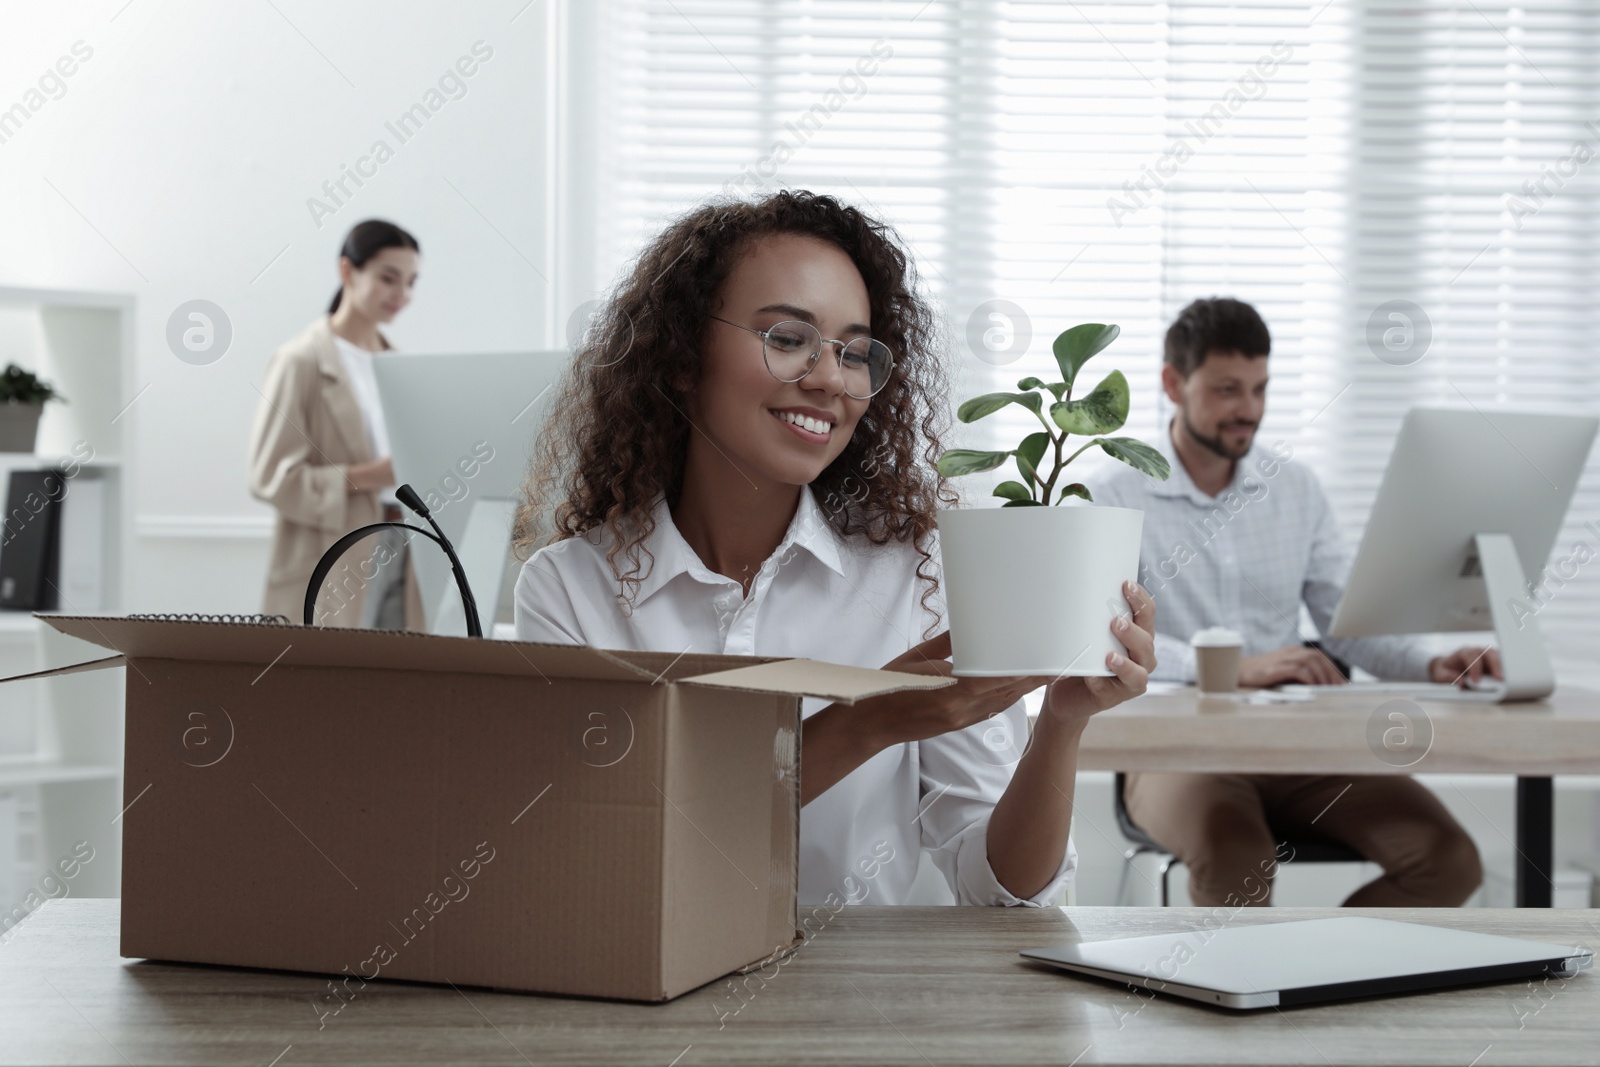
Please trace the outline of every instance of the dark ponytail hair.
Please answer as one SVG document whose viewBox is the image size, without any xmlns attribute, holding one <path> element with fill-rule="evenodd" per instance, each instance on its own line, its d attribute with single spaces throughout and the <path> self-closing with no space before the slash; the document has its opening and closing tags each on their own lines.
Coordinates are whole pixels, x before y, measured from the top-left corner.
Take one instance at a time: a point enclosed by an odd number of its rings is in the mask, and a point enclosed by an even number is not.
<svg viewBox="0 0 1600 1067">
<path fill-rule="evenodd" d="M 369 219 L 356 224 L 349 232 L 345 238 L 340 251 L 340 258 L 348 258 L 356 268 L 360 268 L 384 249 L 393 247 L 406 248 L 420 253 L 420 245 L 412 235 L 397 225 L 382 219 Z M 329 315 L 335 312 L 341 303 L 342 285 L 336 292 L 328 310 Z"/>
</svg>

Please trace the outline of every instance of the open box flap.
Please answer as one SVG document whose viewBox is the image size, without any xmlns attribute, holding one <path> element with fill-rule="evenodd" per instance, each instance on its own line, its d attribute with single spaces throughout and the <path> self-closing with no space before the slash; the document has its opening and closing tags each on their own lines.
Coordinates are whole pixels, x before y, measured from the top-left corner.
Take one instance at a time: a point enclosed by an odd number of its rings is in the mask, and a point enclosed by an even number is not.
<svg viewBox="0 0 1600 1067">
<path fill-rule="evenodd" d="M 0 680 L 11 681 L 122 666 L 127 657 L 203 661 L 490 674 L 632 682 L 676 681 L 719 688 L 817 697 L 844 703 L 901 690 L 942 688 L 954 684 L 954 678 L 869 669 L 803 659 L 603 650 L 584 646 L 491 640 L 403 631 L 308 627 L 304 625 L 148 618 L 38 614 L 39 618 L 59 631 L 119 653 L 105 658 Z"/>
<path fill-rule="evenodd" d="M 729 669 L 785 660 L 791 657 L 763 656 L 717 653 L 669 652 L 608 649 L 606 654 L 647 672 L 651 680 L 658 682 L 673 682 L 692 677 Z"/>
<path fill-rule="evenodd" d="M 23 674 L 0 678 L 0 683 L 50 677 L 126 666 L 125 656 L 117 655 L 107 657 L 53 668 L 34 671 Z"/>
<path fill-rule="evenodd" d="M 929 690 L 942 688 L 955 684 L 955 679 L 947 676 L 932 676 L 840 665 L 805 659 L 783 659 L 679 679 L 684 684 L 815 697 L 848 704 L 867 697 L 906 690 Z"/>
<path fill-rule="evenodd" d="M 37 615 L 43 621 L 62 632 L 133 658 L 158 658 L 183 660 L 470 673 L 613 681 L 650 681 L 655 674 L 602 650 L 583 646 L 492 640 L 404 631 L 325 628 L 287 624 L 137 618 L 112 616 Z"/>
</svg>

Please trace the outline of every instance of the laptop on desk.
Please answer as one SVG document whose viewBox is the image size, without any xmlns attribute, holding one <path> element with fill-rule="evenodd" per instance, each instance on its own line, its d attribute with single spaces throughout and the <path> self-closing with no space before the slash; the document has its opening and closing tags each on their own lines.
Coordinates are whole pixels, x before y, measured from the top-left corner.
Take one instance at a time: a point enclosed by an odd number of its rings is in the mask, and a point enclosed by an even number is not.
<svg viewBox="0 0 1600 1067">
<path fill-rule="evenodd" d="M 1545 976 L 1569 978 L 1592 965 L 1593 950 L 1377 918 L 1355 916 L 1230 926 L 1023 950 L 1023 958 L 1062 969 L 1236 1010 L 1311 1004 L 1368 996 L 1400 994 L 1479 983 Z"/>
</svg>

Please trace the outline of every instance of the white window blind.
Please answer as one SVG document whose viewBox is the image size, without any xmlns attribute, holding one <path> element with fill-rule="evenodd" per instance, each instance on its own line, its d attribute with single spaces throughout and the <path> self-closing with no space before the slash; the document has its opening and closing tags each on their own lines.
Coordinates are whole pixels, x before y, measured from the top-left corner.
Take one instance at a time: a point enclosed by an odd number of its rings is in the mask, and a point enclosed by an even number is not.
<svg viewBox="0 0 1600 1067">
<path fill-rule="evenodd" d="M 1055 373 L 1048 342 L 1077 321 L 1119 322 L 1124 334 L 1090 371 L 1124 370 L 1135 392 L 1128 433 L 1151 438 L 1171 415 L 1157 385 L 1162 335 L 1174 314 L 1195 296 L 1234 295 L 1257 306 L 1273 331 L 1274 351 L 1264 441 L 1284 440 L 1320 474 L 1351 539 L 1360 534 L 1403 411 L 1417 402 L 1600 411 L 1593 340 L 1600 325 L 1595 273 L 1600 125 L 1600 14 L 1590 1 L 1406 6 L 1267 0 L 1233 3 L 1081 3 L 956 0 L 600 0 L 581 28 L 593 66 L 567 117 L 592 141 L 597 185 L 582 192 L 580 289 L 602 290 L 664 221 L 712 195 L 800 187 L 841 195 L 895 223 L 912 246 L 931 293 L 946 309 L 960 397 Z M 1543 614 L 1553 627 L 1600 620 L 1600 559 L 1559 591 Z M 1368 344 L 1368 319 L 1393 300 L 1421 308 L 1410 354 Z M 1011 448 L 1032 417 L 1010 408 L 961 432 L 960 445 Z M 1592 458 L 1556 554 L 1562 555 L 1600 515 L 1600 463 Z"/>
<path fill-rule="evenodd" d="M 1600 119 L 1600 8 L 1581 1 L 1364 7 L 1352 21 L 1352 41 L 1361 60 L 1356 69 L 1350 195 L 1347 334 L 1358 336 L 1373 308 L 1399 298 L 1422 307 L 1433 336 L 1425 355 L 1410 365 L 1392 366 L 1349 345 L 1348 391 L 1326 418 L 1346 453 L 1323 471 L 1352 528 L 1365 517 L 1402 412 L 1414 402 L 1443 403 L 1491 411 L 1496 404 L 1589 415 L 1600 411 L 1596 254 L 1600 131 L 1588 124 Z M 1599 559 L 1579 571 L 1577 580 L 1548 587 L 1552 599 L 1540 616 L 1547 634 L 1593 661 L 1593 629 L 1582 647 L 1573 642 L 1575 630 L 1600 626 Z M 1600 463 L 1592 453 L 1551 559 L 1565 559 L 1579 540 L 1599 550 L 1600 511 Z"/>
</svg>

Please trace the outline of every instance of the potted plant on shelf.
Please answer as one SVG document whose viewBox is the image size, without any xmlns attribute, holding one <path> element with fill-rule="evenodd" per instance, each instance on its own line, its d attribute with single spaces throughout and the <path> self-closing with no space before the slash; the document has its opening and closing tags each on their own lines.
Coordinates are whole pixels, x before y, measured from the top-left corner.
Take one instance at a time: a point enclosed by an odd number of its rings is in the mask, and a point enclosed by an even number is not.
<svg viewBox="0 0 1600 1067">
<path fill-rule="evenodd" d="M 35 448 L 38 424 L 45 402 L 61 398 L 51 385 L 42 381 L 33 374 L 11 363 L 0 376 L 0 452 L 33 452 Z"/>
<path fill-rule="evenodd" d="M 956 417 L 969 424 L 1015 403 L 1033 412 L 1044 426 L 1007 451 L 947 450 L 935 465 L 947 478 L 991 470 L 1014 458 L 1021 480 L 1004 481 L 993 492 L 1006 502 L 999 508 L 939 509 L 940 547 L 951 630 L 954 674 L 962 676 L 1043 675 L 1106 676 L 1105 657 L 1110 651 L 1125 651 L 1108 626 L 1115 615 L 1128 609 L 1120 584 L 1137 578 L 1143 512 L 1111 507 L 1057 507 L 1070 496 L 1093 502 L 1089 489 L 1080 482 L 1058 485 L 1068 464 L 1093 446 L 1150 476 L 1164 480 L 1171 474 L 1168 462 L 1158 450 L 1134 438 L 1105 436 L 1123 427 L 1129 411 L 1129 386 L 1121 371 L 1112 371 L 1086 394 L 1074 400 L 1073 390 L 1084 364 L 1119 336 L 1117 325 L 1081 324 L 1059 334 L 1052 346 L 1063 380 L 1051 384 L 1031 376 L 1018 382 L 1019 393 L 989 393 L 961 404 Z M 1068 455 L 1068 438 L 1074 434 L 1088 439 Z"/>
</svg>

